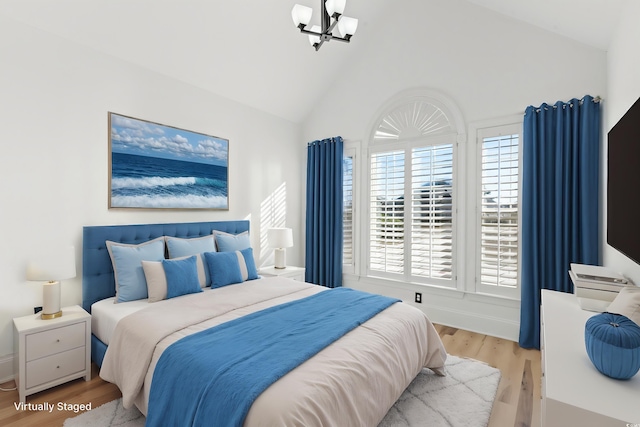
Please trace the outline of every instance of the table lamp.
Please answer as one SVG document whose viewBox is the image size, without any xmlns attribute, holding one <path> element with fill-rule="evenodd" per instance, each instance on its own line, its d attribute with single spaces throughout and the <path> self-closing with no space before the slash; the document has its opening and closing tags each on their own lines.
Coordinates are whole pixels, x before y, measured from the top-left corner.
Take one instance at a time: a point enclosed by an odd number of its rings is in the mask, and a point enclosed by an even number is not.
<svg viewBox="0 0 640 427">
<path fill-rule="evenodd" d="M 61 293 L 60 280 L 72 278 L 76 276 L 75 256 L 75 250 L 73 246 L 47 251 L 42 250 L 28 263 L 26 273 L 26 279 L 30 281 L 46 281 L 43 285 L 43 308 L 41 314 L 41 318 L 46 320 L 56 318 L 62 316 L 61 305 Z"/>
<path fill-rule="evenodd" d="M 274 253 L 275 269 L 282 269 L 286 268 L 286 248 L 293 246 L 293 242 L 292 229 L 288 228 L 272 228 L 268 230 L 268 239 L 269 247 L 275 248 Z"/>
</svg>

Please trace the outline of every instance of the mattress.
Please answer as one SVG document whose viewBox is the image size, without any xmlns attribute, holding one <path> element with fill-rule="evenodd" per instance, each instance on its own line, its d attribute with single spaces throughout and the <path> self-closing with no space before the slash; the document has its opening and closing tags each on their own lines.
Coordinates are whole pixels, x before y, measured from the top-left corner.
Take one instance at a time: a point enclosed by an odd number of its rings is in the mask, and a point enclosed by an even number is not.
<svg viewBox="0 0 640 427">
<path fill-rule="evenodd" d="M 398 303 L 393 305 L 333 343 L 274 383 L 255 400 L 245 420 L 245 426 L 284 425 L 324 426 L 329 425 L 370 426 L 378 424 L 385 414 L 424 366 L 441 373 L 447 355 L 437 332 L 423 312 L 406 304 Z M 185 336 L 262 309 L 325 291 L 323 287 L 308 284 L 281 277 L 272 277 L 179 297 L 159 303 L 149 304 L 147 309 L 137 311 L 121 319 L 115 329 L 99 375 L 104 379 L 117 384 L 122 392 L 124 407 L 134 404 L 146 415 L 154 369 L 164 349 Z"/>
<path fill-rule="evenodd" d="M 118 322 L 125 317 L 150 306 L 147 299 L 133 301 L 115 304 L 115 297 L 111 297 L 92 304 L 91 309 L 92 318 L 91 323 L 92 334 L 96 336 L 99 340 L 108 345 Z"/>
</svg>

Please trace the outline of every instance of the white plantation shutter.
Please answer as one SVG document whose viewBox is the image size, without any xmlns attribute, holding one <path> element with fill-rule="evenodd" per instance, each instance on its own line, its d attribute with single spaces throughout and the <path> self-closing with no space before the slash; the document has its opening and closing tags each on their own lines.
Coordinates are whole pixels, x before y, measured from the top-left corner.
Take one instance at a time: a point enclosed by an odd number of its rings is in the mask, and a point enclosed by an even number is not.
<svg viewBox="0 0 640 427">
<path fill-rule="evenodd" d="M 520 139 L 519 130 L 508 127 L 486 129 L 480 133 L 480 184 L 479 225 L 480 243 L 479 254 L 480 258 L 479 269 L 479 289 L 488 292 L 514 296 L 518 289 L 519 229 L 519 147 Z"/>
<path fill-rule="evenodd" d="M 416 148 L 412 149 L 411 188 L 411 201 L 412 205 L 411 224 L 411 275 L 418 277 L 450 280 L 452 276 L 452 190 L 453 144 L 448 144 Z"/>
<path fill-rule="evenodd" d="M 452 120 L 452 116 L 445 104 L 427 97 L 415 96 L 395 105 L 380 117 L 372 136 L 369 177 L 369 213 L 370 227 L 369 232 L 368 275 L 412 282 L 454 287 L 455 283 L 453 239 L 453 171 L 455 144 L 460 131 Z"/>
<path fill-rule="evenodd" d="M 411 281 L 449 286 L 453 286 L 453 264 L 452 260 L 453 240 L 452 222 L 453 170 L 453 143 L 419 146 L 398 150 L 372 153 L 370 168 L 370 200 L 369 271 L 373 274 L 407 279 Z"/>
<path fill-rule="evenodd" d="M 353 212 L 354 195 L 353 176 L 354 154 L 345 150 L 345 154 L 343 158 L 343 272 L 353 272 L 354 260 L 354 253 L 353 249 L 354 239 L 354 223 Z"/>
<path fill-rule="evenodd" d="M 405 175 L 405 156 L 404 151 L 392 151 L 371 154 L 370 175 L 370 197 L 369 270 L 377 272 L 399 274 L 404 273 L 404 197 Z"/>
</svg>

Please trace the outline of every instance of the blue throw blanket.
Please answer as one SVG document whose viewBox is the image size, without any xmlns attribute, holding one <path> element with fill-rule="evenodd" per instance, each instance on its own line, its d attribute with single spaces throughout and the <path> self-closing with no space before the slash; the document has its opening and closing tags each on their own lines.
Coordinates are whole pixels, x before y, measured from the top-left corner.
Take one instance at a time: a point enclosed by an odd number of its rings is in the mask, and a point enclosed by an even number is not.
<svg viewBox="0 0 640 427">
<path fill-rule="evenodd" d="M 148 409 L 147 426 L 242 426 L 253 401 L 274 382 L 356 327 L 399 300 L 345 288 L 337 288 L 263 310 L 186 337 L 174 343 L 163 352 L 154 371 Z"/>
</svg>

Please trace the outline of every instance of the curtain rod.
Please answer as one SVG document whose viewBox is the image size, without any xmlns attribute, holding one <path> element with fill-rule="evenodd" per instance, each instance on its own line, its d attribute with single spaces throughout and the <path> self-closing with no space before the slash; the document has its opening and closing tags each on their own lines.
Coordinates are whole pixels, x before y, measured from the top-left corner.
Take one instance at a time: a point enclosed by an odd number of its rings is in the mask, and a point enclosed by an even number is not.
<svg viewBox="0 0 640 427">
<path fill-rule="evenodd" d="M 593 97 L 592 102 L 597 103 L 603 102 L 601 101 L 604 99 L 599 96 L 595 96 L 597 97 Z M 573 104 L 565 102 L 562 102 L 562 107 L 564 108 L 568 105 L 571 109 L 573 106 Z M 546 104 L 545 104 L 547 109 L 550 107 L 556 109 L 558 105 L 555 105 L 559 102 L 555 102 L 557 103 L 552 105 Z M 534 110 L 539 113 L 541 110 L 540 106 Z M 579 100 L 579 104 L 583 104 L 584 100 L 584 98 L 583 98 Z"/>
</svg>

